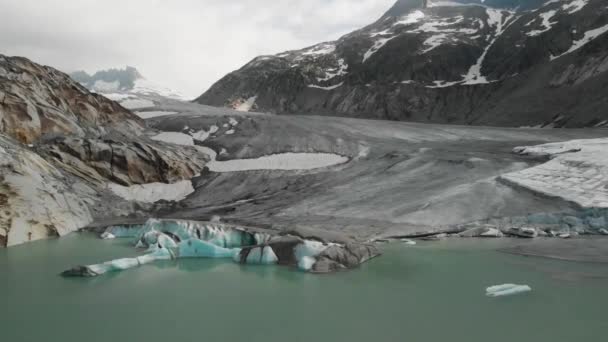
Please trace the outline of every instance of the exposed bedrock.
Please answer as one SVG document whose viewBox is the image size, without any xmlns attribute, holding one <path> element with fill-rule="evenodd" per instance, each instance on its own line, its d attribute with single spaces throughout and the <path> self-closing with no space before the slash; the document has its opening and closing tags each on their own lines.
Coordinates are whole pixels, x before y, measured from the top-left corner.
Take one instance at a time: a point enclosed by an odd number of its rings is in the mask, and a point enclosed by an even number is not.
<svg viewBox="0 0 608 342">
<path fill-rule="evenodd" d="M 52 68 L 36 64 L 24 58 L 0 56 L 0 157 L 1 205 L 0 246 L 9 246 L 48 237 L 60 236 L 88 225 L 93 219 L 121 216 L 146 216 L 149 206 L 123 200 L 108 188 L 152 183 L 164 185 L 169 189 L 176 183 L 183 188 L 191 187 L 190 180 L 201 172 L 210 157 L 193 147 L 183 147 L 151 140 L 145 134 L 144 121 L 117 103 L 97 94 L 92 93 L 62 73 Z"/>
<path fill-rule="evenodd" d="M 139 135 L 143 129 L 143 120 L 121 106 L 117 103 L 97 94 L 92 93 L 65 74 L 55 69 L 34 63 L 25 58 L 0 55 L 0 131 L 23 143 L 32 143 L 45 134 L 58 134 L 82 136 L 89 134 L 97 136 L 105 133 L 105 127 L 110 127 L 121 132 L 132 135 Z"/>
<path fill-rule="evenodd" d="M 101 183 L 109 181 L 123 185 L 142 184 L 158 182 L 171 183 L 185 179 L 191 179 L 202 170 L 209 157 L 194 148 L 161 143 L 143 139 L 137 140 L 90 139 L 62 137 L 50 140 L 39 146 L 42 153 L 61 165 L 65 169 L 88 180 Z"/>
<path fill-rule="evenodd" d="M 0 246 L 11 246 L 26 242 L 54 236 L 62 236 L 86 225 L 91 222 L 92 218 L 89 208 L 90 203 L 89 196 L 93 190 L 80 182 L 72 182 L 57 168 L 33 152 L 23 147 L 18 143 L 0 136 Z"/>
</svg>

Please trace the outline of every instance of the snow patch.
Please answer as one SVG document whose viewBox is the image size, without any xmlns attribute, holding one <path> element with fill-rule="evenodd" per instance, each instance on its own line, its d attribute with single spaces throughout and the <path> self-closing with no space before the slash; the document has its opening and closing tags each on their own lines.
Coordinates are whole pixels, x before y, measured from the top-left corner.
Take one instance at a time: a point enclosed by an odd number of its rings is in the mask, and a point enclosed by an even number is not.
<svg viewBox="0 0 608 342">
<path fill-rule="evenodd" d="M 493 38 L 475 64 L 471 66 L 467 74 L 463 76 L 463 85 L 485 84 L 490 83 L 485 76 L 481 75 L 481 69 L 486 56 L 490 49 L 501 35 L 503 34 L 505 30 L 510 24 L 511 19 L 514 17 L 514 13 L 496 9 L 486 8 L 486 10 L 488 17 L 488 25 L 495 28 L 495 33 Z M 509 13 L 505 18 L 504 13 Z"/>
<path fill-rule="evenodd" d="M 119 103 L 126 108 L 131 110 L 138 109 L 153 107 L 154 107 L 154 102 L 153 102 L 149 100 L 134 98 L 130 98 Z"/>
<path fill-rule="evenodd" d="M 577 50 L 589 43 L 604 33 L 608 32 L 608 25 L 606 25 L 601 27 L 585 32 L 583 38 L 579 39 L 581 40 L 574 41 L 572 45 L 569 50 L 557 56 L 551 56 L 549 59 L 554 60 Z"/>
<path fill-rule="evenodd" d="M 134 96 L 129 94 L 113 93 L 104 93 L 103 96 L 113 101 L 117 101 L 119 102 L 126 99 L 133 98 Z"/>
<path fill-rule="evenodd" d="M 338 67 L 336 68 L 327 69 L 325 72 L 325 77 L 321 78 L 317 78 L 317 81 L 322 82 L 327 81 L 339 76 L 343 76 L 349 73 L 347 72 L 348 68 L 348 64 L 346 64 L 344 59 L 339 59 L 338 62 Z"/>
<path fill-rule="evenodd" d="M 126 200 L 131 201 L 136 201 L 146 203 L 154 203 L 161 200 L 174 201 L 180 201 L 184 199 L 189 195 L 195 191 L 190 180 L 184 180 L 173 184 L 157 183 L 152 183 L 130 186 L 128 187 L 113 183 L 109 183 L 108 187 L 112 192 Z"/>
<path fill-rule="evenodd" d="M 425 15 L 422 11 L 418 10 L 417 10 L 413 12 L 412 12 L 407 15 L 403 17 L 398 21 L 393 24 L 393 26 L 402 25 L 408 25 L 416 23 L 423 19 L 424 19 Z"/>
<path fill-rule="evenodd" d="M 106 82 L 102 80 L 98 80 L 94 83 L 93 88 L 94 90 L 100 92 L 115 92 L 119 90 L 120 85 L 119 81 L 110 82 Z"/>
<path fill-rule="evenodd" d="M 156 84 L 156 83 L 143 78 L 140 78 L 136 80 L 133 88 L 130 92 L 137 94 L 150 95 L 158 95 L 169 98 L 179 100 L 188 100 L 188 98 L 182 94 L 169 88 Z"/>
<path fill-rule="evenodd" d="M 308 56 L 319 56 L 328 54 L 332 53 L 336 50 L 336 46 L 334 44 L 324 43 L 325 44 L 320 44 L 308 49 L 301 53 L 301 55 Z"/>
<path fill-rule="evenodd" d="M 550 20 L 557 14 L 557 10 L 552 10 L 547 12 L 540 14 L 540 16 L 542 20 L 541 24 L 542 28 L 539 30 L 533 30 L 529 32 L 526 33 L 526 35 L 533 37 L 541 34 L 550 30 L 557 22 L 551 22 Z"/>
<path fill-rule="evenodd" d="M 238 159 L 226 161 L 215 161 L 216 154 L 214 151 L 212 157 L 213 160 L 206 165 L 210 171 L 217 172 L 232 172 L 262 170 L 309 170 L 342 164 L 348 162 L 348 158 L 340 155 L 325 153 L 286 153 L 270 155 L 252 159 Z"/>
<path fill-rule="evenodd" d="M 443 88 L 452 86 L 457 85 L 462 83 L 462 81 L 456 81 L 450 82 L 442 80 L 438 80 L 440 81 L 434 81 L 434 85 L 430 86 L 424 86 L 427 88 Z"/>
<path fill-rule="evenodd" d="M 186 146 L 194 146 L 193 136 L 179 132 L 163 132 L 150 138 L 154 140 L 174 144 Z"/>
<path fill-rule="evenodd" d="M 134 113 L 143 119 L 148 119 L 156 117 L 179 114 L 177 112 L 161 111 L 149 111 L 143 112 L 139 111 Z"/>
<path fill-rule="evenodd" d="M 395 36 L 391 37 L 378 39 L 370 49 L 364 54 L 363 63 L 364 63 L 387 43 L 391 40 L 397 37 L 398 36 Z"/>
<path fill-rule="evenodd" d="M 566 10 L 568 14 L 573 14 L 581 10 L 588 4 L 589 0 L 574 0 L 567 4 L 562 5 L 561 9 Z"/>
<path fill-rule="evenodd" d="M 190 133 L 193 139 L 197 140 L 202 142 L 208 139 L 210 135 L 215 133 L 219 130 L 219 126 L 213 125 L 209 128 L 209 131 L 201 130 L 197 132 L 194 132 Z"/>
<path fill-rule="evenodd" d="M 336 89 L 340 87 L 345 83 L 343 82 L 340 83 L 332 86 L 323 86 L 315 85 L 311 84 L 306 87 L 313 88 L 324 90 L 332 90 Z"/>
<path fill-rule="evenodd" d="M 234 108 L 235 110 L 243 112 L 249 112 L 253 107 L 257 99 L 257 95 L 249 98 Z"/>
<path fill-rule="evenodd" d="M 420 52 L 424 54 L 434 49 L 439 46 L 444 42 L 448 40 L 448 35 L 446 34 L 439 34 L 437 35 L 431 36 L 431 37 L 425 40 L 423 44 L 428 47 Z"/>
</svg>

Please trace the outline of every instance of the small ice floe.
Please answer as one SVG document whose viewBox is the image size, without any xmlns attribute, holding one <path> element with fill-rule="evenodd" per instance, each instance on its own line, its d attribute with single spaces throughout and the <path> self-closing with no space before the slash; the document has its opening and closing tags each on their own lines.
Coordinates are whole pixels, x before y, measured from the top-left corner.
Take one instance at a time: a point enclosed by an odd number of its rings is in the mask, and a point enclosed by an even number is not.
<svg viewBox="0 0 608 342">
<path fill-rule="evenodd" d="M 507 284 L 499 285 L 488 287 L 486 290 L 486 296 L 493 297 L 497 297 L 513 295 L 524 293 L 532 291 L 531 287 L 527 285 Z"/>
<path fill-rule="evenodd" d="M 116 238 L 114 234 L 107 232 L 105 232 L 101 234 L 101 238 L 105 240 L 111 240 Z"/>
<path fill-rule="evenodd" d="M 401 239 L 400 241 L 407 245 L 408 245 L 412 246 L 417 244 L 416 242 L 410 239 Z"/>
</svg>

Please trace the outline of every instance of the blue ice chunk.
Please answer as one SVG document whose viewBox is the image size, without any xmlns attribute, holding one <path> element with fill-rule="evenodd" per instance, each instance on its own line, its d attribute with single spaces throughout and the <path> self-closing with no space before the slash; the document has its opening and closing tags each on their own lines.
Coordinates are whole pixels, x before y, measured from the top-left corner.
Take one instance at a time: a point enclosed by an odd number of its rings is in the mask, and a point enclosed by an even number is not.
<svg viewBox="0 0 608 342">
<path fill-rule="evenodd" d="M 316 262 L 316 258 L 308 256 L 305 256 L 298 259 L 298 268 L 303 271 L 310 271 Z"/>
<path fill-rule="evenodd" d="M 190 258 L 235 258 L 236 256 L 242 250 L 239 248 L 233 248 L 231 249 L 220 247 L 208 242 L 196 239 L 192 239 L 179 243 L 177 248 L 179 257 Z"/>
<path fill-rule="evenodd" d="M 592 228 L 597 230 L 605 228 L 608 228 L 605 217 L 587 217 L 586 221 L 588 225 Z"/>
<path fill-rule="evenodd" d="M 246 264 L 257 264 L 270 265 L 275 264 L 279 261 L 271 246 L 261 246 L 259 247 L 255 247 L 250 250 L 246 260 Z M 240 260 L 236 259 L 234 260 L 238 262 Z"/>
<path fill-rule="evenodd" d="M 583 221 L 582 219 L 572 216 L 566 216 L 564 217 L 563 218 L 563 222 L 567 224 L 571 227 L 584 227 L 585 225 L 584 219 Z"/>
<path fill-rule="evenodd" d="M 167 248 L 160 248 L 150 253 L 139 257 L 118 259 L 98 264 L 86 266 L 91 272 L 91 274 L 98 275 L 110 272 L 122 271 L 159 260 L 167 260 L 172 259 L 173 255 Z"/>
<path fill-rule="evenodd" d="M 250 250 L 246 260 L 246 263 L 251 264 L 259 264 L 261 260 L 262 254 L 262 248 L 258 247 L 255 247 Z"/>
<path fill-rule="evenodd" d="M 107 228 L 104 233 L 105 234 L 107 233 L 112 235 L 116 238 L 134 238 L 138 237 L 145 228 L 145 225 L 134 225 L 130 226 L 112 226 Z"/>
<path fill-rule="evenodd" d="M 538 214 L 533 214 L 528 216 L 528 219 L 529 223 L 534 224 L 544 224 L 548 225 L 553 224 L 559 224 L 561 220 L 561 219 L 560 215 L 548 213 L 536 213 Z"/>
<path fill-rule="evenodd" d="M 262 257 L 261 262 L 262 260 L 262 264 L 271 265 L 269 264 L 274 264 L 278 263 L 278 258 L 274 252 L 274 250 L 269 246 L 265 246 L 263 250 Z"/>
</svg>

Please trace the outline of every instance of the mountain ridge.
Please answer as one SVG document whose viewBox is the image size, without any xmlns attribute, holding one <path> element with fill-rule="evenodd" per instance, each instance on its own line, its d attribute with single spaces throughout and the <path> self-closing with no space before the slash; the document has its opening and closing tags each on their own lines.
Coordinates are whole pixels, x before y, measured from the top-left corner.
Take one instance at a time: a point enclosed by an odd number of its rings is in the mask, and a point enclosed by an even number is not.
<svg viewBox="0 0 608 342">
<path fill-rule="evenodd" d="M 314 114 L 425 122 L 508 126 L 575 127 L 595 126 L 603 121 L 608 104 L 588 89 L 606 87 L 606 45 L 608 26 L 608 10 L 602 0 L 569 0 L 541 2 L 505 1 L 487 1 L 481 6 L 478 1 L 430 2 L 428 8 L 422 8 L 422 1 L 398 1 L 379 21 L 344 36 L 336 41 L 318 44 L 301 50 L 289 51 L 272 56 L 261 56 L 221 79 L 194 101 L 203 104 L 236 108 L 250 102 L 248 109 L 278 114 Z M 405 15 L 399 14 L 400 7 L 408 10 Z M 508 8 L 493 8 L 500 3 Z M 533 9 L 522 8 L 524 3 Z"/>
</svg>

